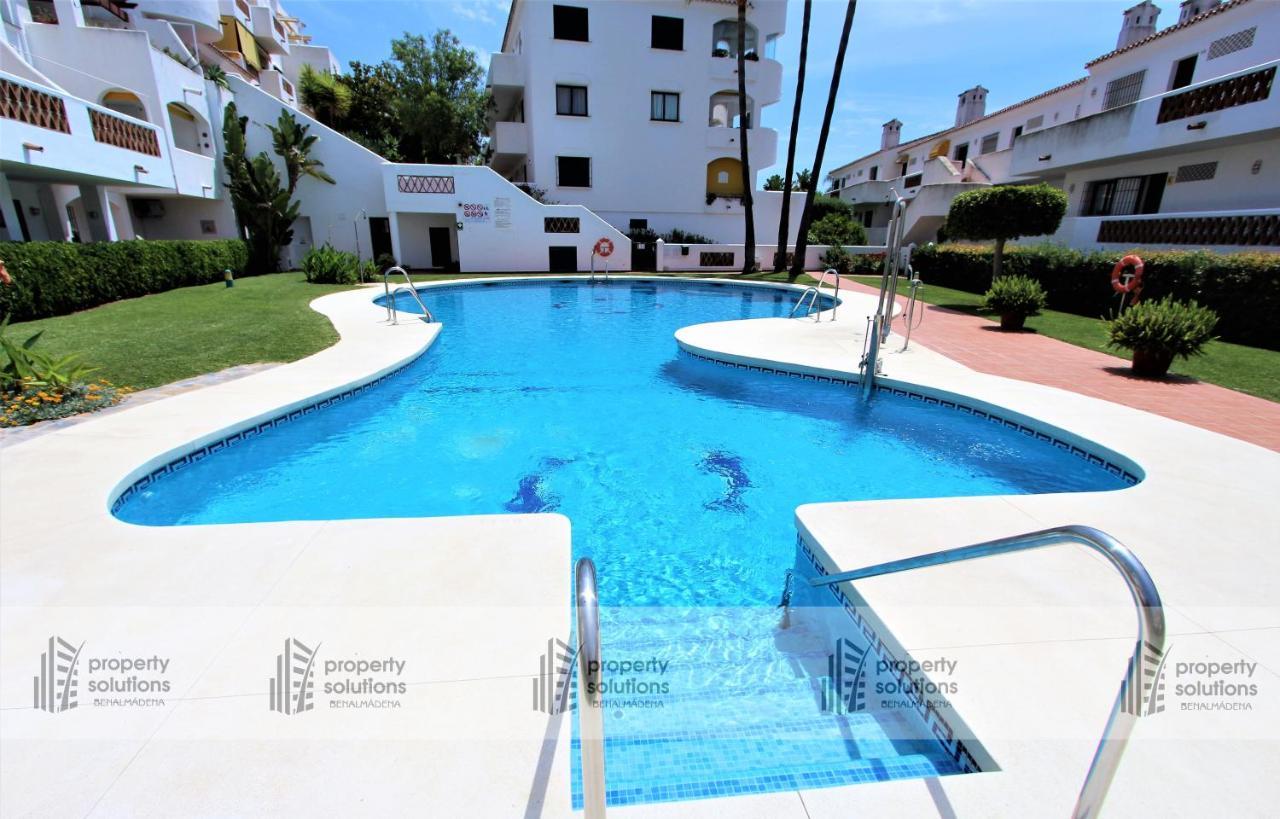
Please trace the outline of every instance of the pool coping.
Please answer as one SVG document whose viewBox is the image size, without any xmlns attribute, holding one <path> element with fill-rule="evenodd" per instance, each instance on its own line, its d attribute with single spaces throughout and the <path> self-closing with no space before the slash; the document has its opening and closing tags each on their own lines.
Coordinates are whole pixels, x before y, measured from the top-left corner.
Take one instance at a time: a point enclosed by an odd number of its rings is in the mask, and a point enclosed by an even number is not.
<svg viewBox="0 0 1280 819">
<path fill-rule="evenodd" d="M 531 628 L 551 632 L 564 618 L 561 609 L 537 601 L 566 599 L 570 557 L 568 521 L 557 515 L 502 516 L 181 527 L 137 527 L 112 518 L 105 500 L 167 459 L 369 382 L 409 363 L 429 347 L 440 327 L 411 321 L 388 329 L 368 310 L 377 286 L 321 297 L 312 306 L 332 319 L 342 340 L 314 356 L 252 376 L 99 418 L 0 450 L 0 494 L 7 506 L 0 528 L 5 647 L 0 650 L 6 742 L 29 756 L 32 773 L 55 771 L 68 760 L 48 726 L 21 705 L 29 699 L 30 643 L 54 631 L 92 628 L 92 611 L 143 606 L 174 612 L 174 627 L 193 628 L 189 612 L 200 607 L 238 607 L 254 629 L 282 627 L 280 588 L 312 581 L 319 591 L 286 598 L 312 605 L 361 600 L 378 591 L 411 606 L 414 599 L 392 582 L 415 561 L 392 542 L 370 541 L 368 531 L 392 532 L 427 543 L 437 537 L 521 566 L 515 577 L 485 576 L 484 594 L 509 596 Z M 941 535 L 925 526 L 940 508 L 932 501 L 877 501 L 801 506 L 796 528 L 834 570 L 977 540 L 1080 514 L 1140 551 L 1153 538 L 1168 537 L 1164 517 L 1181 523 L 1199 492 L 1252 516 L 1220 527 L 1184 527 L 1177 539 L 1232 535 L 1237 543 L 1280 528 L 1276 509 L 1256 507 L 1256 487 L 1280 479 L 1280 455 L 1145 413 L 1048 388 L 974 373 L 918 347 L 885 365 L 903 389 L 958 392 L 1009 414 L 1065 429 L 1147 471 L 1141 484 L 1112 493 L 944 500 L 957 517 Z M 1080 783 L 1074 772 L 1043 793 L 1045 783 L 1016 769 L 985 775 L 739 797 L 714 803 L 730 815 L 844 815 L 855 805 L 884 814 L 889 803 L 904 816 L 938 808 L 941 797 L 964 815 L 992 815 L 992 804 L 1006 805 L 1008 816 L 1031 805 L 1055 804 Z M 850 374 L 848 354 L 857 337 L 852 299 L 839 322 L 748 320 L 684 328 L 676 334 L 681 346 L 774 368 L 802 367 Z M 567 812 L 568 778 L 563 725 L 551 763 L 544 762 L 545 739 L 512 738 L 504 748 L 518 777 L 473 803 L 476 791 L 457 785 L 485 774 L 464 766 L 416 788 L 445 808 L 524 804 L 532 764 L 561 784 L 547 789 L 541 809 L 552 816 Z M 139 806 L 147 778 L 166 771 L 164 734 L 157 730 L 105 753 L 113 776 L 57 785 L 65 804 L 104 811 Z M 1241 643 L 1243 629 L 1280 625 L 1274 606 L 1245 591 L 1238 597 L 1259 603 L 1230 613 L 1221 599 L 1167 598 L 1179 618 L 1173 633 Z M 919 589 L 886 577 L 857 588 L 908 647 L 933 645 L 930 625 L 901 601 Z M 1111 798 L 1130 808 L 1178 795 L 1184 804 L 1209 804 L 1162 781 L 1156 795 L 1150 778 L 1126 782 L 1123 772 Z M 335 586 L 331 552 L 364 533 L 362 567 Z M 53 784 L 34 775 L 5 790 L 7 805 L 44 804 Z M 998 722 L 980 697 L 956 700 L 982 740 Z M 699 815 L 711 802 L 642 805 L 619 811 L 648 815 Z M 204 624 L 210 655 L 234 650 L 240 629 Z M 833 328 L 844 334 L 834 355 L 796 341 Z M 803 290 L 780 283 L 656 276 L 639 278 Z M 1276 557 L 1258 553 L 1255 571 L 1276 577 Z M 478 282 L 581 280 L 586 276 L 474 279 Z M 493 708 L 487 718 L 528 719 L 524 709 Z M 1233 770 L 1259 771 L 1260 760 L 1232 756 Z M 1088 557 L 1073 556 L 1061 564 L 1071 571 L 1088 571 Z M 993 755 L 1004 766 L 1011 743 L 997 736 Z M 1279 658 L 1250 643 L 1249 652 L 1280 669 Z M 1114 578 L 1096 578 L 1102 600 L 1115 591 Z M 1133 520 L 1134 502 L 1157 519 L 1152 525 Z M 434 581 L 476 586 L 463 572 Z M 138 588 L 142 576 L 164 578 L 163 588 Z M 185 681 L 193 692 L 211 675 L 203 670 Z M 212 783 L 170 799 L 218 791 Z M 152 794 L 156 813 L 175 807 Z M 421 285 L 424 289 L 463 285 L 453 280 Z M 1174 570 L 1162 565 L 1156 581 L 1166 583 Z M 783 324 L 761 335 L 759 321 Z M 1167 445 L 1170 434 L 1184 446 L 1176 453 Z M 1240 590 L 1242 580 L 1233 572 L 1230 591 Z M 1193 574 L 1202 567 L 1183 565 L 1178 574 Z M 1065 757 L 1078 768 L 1078 747 Z M 942 581 L 933 591 L 944 596 L 950 584 Z M 886 511 L 900 519 L 886 526 Z"/>
</svg>

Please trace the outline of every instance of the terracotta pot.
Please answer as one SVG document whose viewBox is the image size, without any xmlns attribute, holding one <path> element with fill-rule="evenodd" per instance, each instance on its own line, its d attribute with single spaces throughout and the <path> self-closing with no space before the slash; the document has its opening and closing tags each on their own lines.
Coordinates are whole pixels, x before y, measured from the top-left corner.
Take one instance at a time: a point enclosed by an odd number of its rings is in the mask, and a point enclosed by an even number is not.
<svg viewBox="0 0 1280 819">
<path fill-rule="evenodd" d="M 1153 350 L 1145 348 L 1135 348 L 1133 352 L 1132 369 L 1135 374 L 1151 377 L 1160 377 L 1166 375 L 1172 363 L 1174 357 L 1172 353 L 1164 350 Z"/>
<path fill-rule="evenodd" d="M 1026 315 L 1009 313 L 1001 315 L 1000 325 L 1002 330 L 1007 331 L 1018 331 L 1023 329 L 1026 318 Z"/>
</svg>

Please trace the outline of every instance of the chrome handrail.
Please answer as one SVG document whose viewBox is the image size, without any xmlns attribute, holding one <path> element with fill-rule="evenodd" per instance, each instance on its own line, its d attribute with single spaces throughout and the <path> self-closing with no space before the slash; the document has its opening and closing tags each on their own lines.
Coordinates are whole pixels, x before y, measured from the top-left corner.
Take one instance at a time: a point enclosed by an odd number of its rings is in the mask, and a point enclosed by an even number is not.
<svg viewBox="0 0 1280 819">
<path fill-rule="evenodd" d="M 888 562 L 860 569 L 806 580 L 811 587 L 821 587 L 909 570 L 1022 551 L 1068 542 L 1084 545 L 1102 554 L 1124 577 L 1138 612 L 1138 634 L 1134 650 L 1072 815 L 1077 819 L 1096 817 L 1117 770 L 1129 736 L 1138 717 L 1154 714 L 1155 690 L 1164 656 L 1166 625 L 1160 596 L 1152 579 L 1140 560 L 1128 549 L 1108 534 L 1088 526 L 1070 525 L 1042 530 Z M 781 605 L 785 611 L 789 607 L 793 577 L 788 577 Z"/>
<path fill-rule="evenodd" d="M 588 282 L 593 284 L 596 280 L 596 272 L 595 263 L 597 254 L 593 248 L 590 260 L 590 274 Z M 603 279 L 606 284 L 609 283 L 609 269 L 607 257 L 602 257 L 604 266 L 603 275 Z"/>
<path fill-rule="evenodd" d="M 796 314 L 805 304 L 806 299 L 809 299 L 809 307 L 808 311 L 804 313 L 802 317 L 807 317 L 812 314 L 817 305 L 817 300 L 819 295 L 817 287 L 809 286 L 802 293 L 790 312 L 789 318 L 794 318 Z"/>
<path fill-rule="evenodd" d="M 919 301 L 918 291 L 923 285 L 919 277 L 914 272 L 909 264 L 907 270 L 910 293 L 904 317 L 905 329 L 906 327 L 904 342 L 901 351 L 908 350 L 911 335 L 917 324 L 913 325 L 915 312 Z M 921 324 L 924 319 L 924 314 L 922 310 L 920 321 Z"/>
<path fill-rule="evenodd" d="M 830 320 L 833 321 L 836 319 L 836 312 L 839 305 L 840 276 L 837 270 L 833 268 L 827 268 L 821 275 L 818 280 L 817 288 L 820 290 L 824 284 L 828 275 L 831 275 L 835 283 L 834 292 L 834 298 Z M 819 310 L 819 316 L 821 315 L 821 310 Z M 820 320 L 820 318 L 816 318 L 815 320 Z"/>
<path fill-rule="evenodd" d="M 578 656 L 578 707 L 584 812 L 585 819 L 602 819 L 605 815 L 605 770 L 603 708 L 601 686 L 601 656 L 599 626 L 599 609 L 595 566 L 590 558 L 580 558 L 575 566 L 577 631 L 579 647 Z"/>
<path fill-rule="evenodd" d="M 433 316 L 421 298 L 411 278 L 405 269 L 399 266 L 394 266 L 385 270 L 383 274 L 385 300 L 388 313 L 388 321 L 393 325 L 398 324 L 398 311 L 395 305 L 395 294 L 403 290 L 408 290 L 421 309 L 425 320 L 429 323 L 434 321 Z M 390 291 L 388 277 L 394 272 L 399 272 L 405 279 L 406 285 L 398 286 L 394 291 Z"/>
</svg>

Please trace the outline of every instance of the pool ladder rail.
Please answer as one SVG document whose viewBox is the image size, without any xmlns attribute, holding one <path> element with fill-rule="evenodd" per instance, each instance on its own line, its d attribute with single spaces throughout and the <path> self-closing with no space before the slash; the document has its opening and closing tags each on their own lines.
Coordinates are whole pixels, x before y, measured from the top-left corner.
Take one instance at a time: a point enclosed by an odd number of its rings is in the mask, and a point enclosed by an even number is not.
<svg viewBox="0 0 1280 819">
<path fill-rule="evenodd" d="M 1108 534 L 1088 526 L 1071 525 L 1042 530 L 888 562 L 842 573 L 802 579 L 811 588 L 827 587 L 840 583 L 922 568 L 1070 543 L 1083 545 L 1101 554 L 1124 577 L 1138 614 L 1137 640 L 1114 704 L 1072 813 L 1073 819 L 1092 819 L 1098 816 L 1104 799 L 1115 775 L 1132 729 L 1138 718 L 1154 713 L 1160 708 L 1156 689 L 1165 655 L 1166 624 L 1160 596 L 1150 575 L 1136 555 Z M 779 607 L 784 609 L 782 628 L 789 627 L 789 611 L 797 576 L 794 571 L 788 570 Z"/>
<path fill-rule="evenodd" d="M 593 284 L 600 280 L 607 284 L 610 282 L 609 270 L 609 266 L 607 257 L 601 257 L 603 262 L 603 270 L 599 277 L 597 276 L 596 265 L 597 252 L 593 249 L 590 259 L 590 273 L 588 282 Z"/>
<path fill-rule="evenodd" d="M 428 323 L 434 322 L 433 316 L 423 301 L 406 270 L 399 266 L 394 266 L 385 270 L 383 274 L 384 291 L 387 310 L 387 319 L 391 325 L 398 325 L 398 310 L 396 306 L 396 299 L 401 292 L 408 292 L 417 303 L 422 312 L 422 320 Z M 389 277 L 394 273 L 400 273 L 404 278 L 406 283 L 392 290 L 389 287 Z"/>
<path fill-rule="evenodd" d="M 836 311 L 839 304 L 840 276 L 834 268 L 829 268 L 820 275 L 817 285 L 806 287 L 789 314 L 789 318 L 794 318 L 802 308 L 806 311 L 801 314 L 802 319 L 812 316 L 815 322 L 821 321 L 822 310 L 820 304 L 820 288 L 824 286 L 828 275 L 832 277 L 834 284 L 835 297 L 830 313 L 829 321 L 834 321 L 836 317 Z"/>
<path fill-rule="evenodd" d="M 590 558 L 580 558 L 575 565 L 575 601 L 577 632 L 579 647 L 577 654 L 578 683 L 577 696 L 579 724 L 584 819 L 604 819 L 606 799 L 603 706 L 601 686 L 601 658 L 599 624 L 599 607 L 595 566 Z"/>
</svg>

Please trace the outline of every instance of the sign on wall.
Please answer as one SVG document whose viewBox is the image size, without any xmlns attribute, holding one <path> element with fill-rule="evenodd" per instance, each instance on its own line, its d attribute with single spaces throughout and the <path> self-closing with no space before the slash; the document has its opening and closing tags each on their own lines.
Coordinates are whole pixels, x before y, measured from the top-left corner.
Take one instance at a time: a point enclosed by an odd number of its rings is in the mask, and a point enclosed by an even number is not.
<svg viewBox="0 0 1280 819">
<path fill-rule="evenodd" d="M 490 220 L 490 210 L 489 206 L 483 203 L 462 203 L 463 217 L 464 223 L 477 224 L 487 224 Z"/>
<path fill-rule="evenodd" d="M 512 225 L 511 199 L 507 197 L 495 197 L 494 202 L 494 207 L 495 227 L 499 229 L 510 229 Z"/>
</svg>

